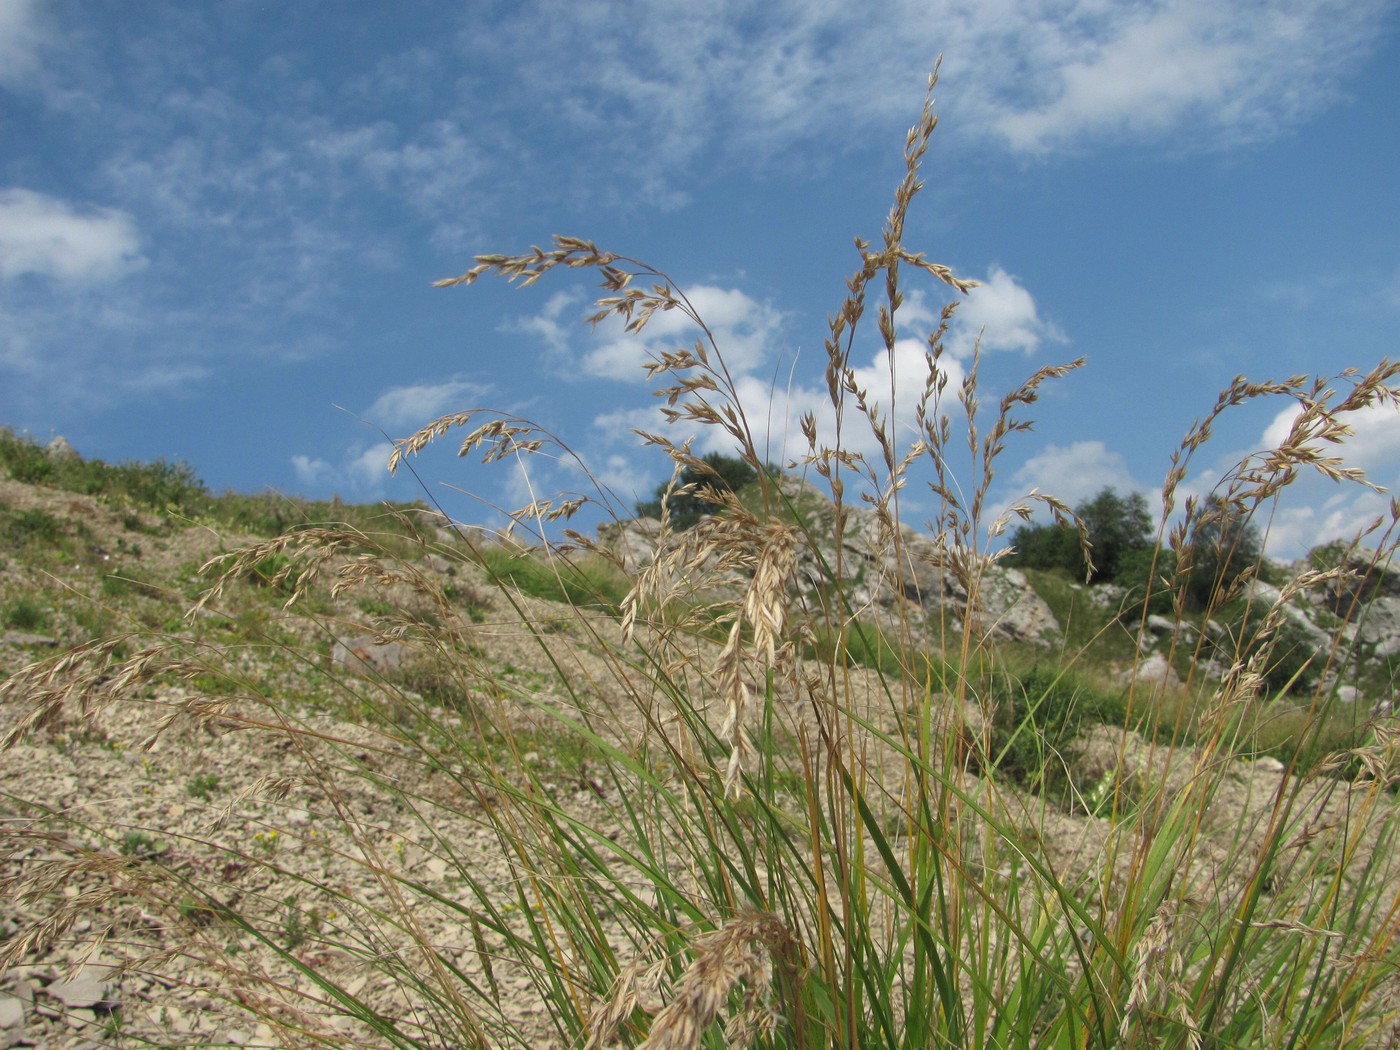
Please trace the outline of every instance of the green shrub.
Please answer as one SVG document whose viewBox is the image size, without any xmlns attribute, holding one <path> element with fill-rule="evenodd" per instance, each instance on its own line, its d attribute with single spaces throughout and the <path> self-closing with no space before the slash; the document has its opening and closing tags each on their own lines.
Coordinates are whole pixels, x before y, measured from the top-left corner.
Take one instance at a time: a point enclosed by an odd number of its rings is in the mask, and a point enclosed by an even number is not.
<svg viewBox="0 0 1400 1050">
<path fill-rule="evenodd" d="M 1082 502 L 1074 508 L 1074 516 L 1087 537 L 1093 564 L 1092 574 L 1087 571 L 1078 528 L 1068 524 L 1030 525 L 1019 527 L 1013 535 L 1008 563 L 1020 567 L 1061 570 L 1080 580 L 1120 583 L 1125 559 L 1152 550 L 1153 523 L 1145 499 L 1139 492 L 1121 498 L 1113 488 L 1105 488 L 1091 499 Z"/>
<path fill-rule="evenodd" d="M 704 516 L 713 512 L 721 505 L 715 495 L 721 492 L 737 493 L 758 481 L 758 473 L 752 465 L 740 458 L 719 453 L 710 453 L 684 466 L 674 483 L 663 483 L 658 486 L 651 500 L 637 502 L 636 509 L 638 516 L 661 518 L 664 498 L 670 493 L 665 501 L 671 527 L 680 530 L 691 528 Z"/>
<path fill-rule="evenodd" d="M 207 803 L 217 791 L 222 779 L 216 774 L 205 772 L 194 775 L 188 782 L 186 786 L 186 795 Z"/>
<path fill-rule="evenodd" d="M 1067 672 L 1036 667 L 1021 675 L 1004 674 L 996 677 L 990 697 L 990 727 L 988 753 L 991 766 L 1020 786 L 1037 793 L 1045 792 L 1062 801 L 1067 800 L 1075 743 L 1088 723 L 1121 719 L 1121 706 L 1084 685 Z"/>
</svg>

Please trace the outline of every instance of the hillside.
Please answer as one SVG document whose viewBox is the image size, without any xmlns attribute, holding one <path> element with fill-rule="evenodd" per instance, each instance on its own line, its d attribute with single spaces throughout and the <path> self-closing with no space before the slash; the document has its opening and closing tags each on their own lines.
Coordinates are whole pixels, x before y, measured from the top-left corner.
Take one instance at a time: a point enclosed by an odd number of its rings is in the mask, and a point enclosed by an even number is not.
<svg viewBox="0 0 1400 1050">
<path fill-rule="evenodd" d="M 1268 678 L 1269 656 L 1229 663 L 1220 645 L 1190 647 L 1214 628 L 1152 621 L 1143 636 L 1117 616 L 1125 597 L 1048 573 L 997 573 L 977 602 L 915 531 L 891 548 L 872 512 L 854 511 L 842 534 L 847 627 L 825 635 L 817 626 L 836 534 L 801 525 L 834 518 L 815 490 L 787 483 L 786 515 L 751 559 L 713 547 L 709 582 L 628 619 L 627 592 L 646 568 L 666 565 L 657 523 L 605 529 L 595 550 L 569 556 L 474 540 L 420 505 L 369 507 L 207 493 L 188 469 L 130 464 L 114 475 L 60 447 L 37 469 L 33 449 L 18 449 L 0 486 L 0 726 L 11 746 L 0 757 L 6 836 L 0 1040 L 44 1047 L 242 1045 L 567 1045 L 574 1037 L 567 1010 L 634 1036 L 684 993 L 689 969 L 672 959 L 688 931 L 757 930 L 764 950 L 744 956 L 718 1002 L 735 1017 L 753 1008 L 740 986 L 774 997 L 785 966 L 820 967 L 822 896 L 780 865 L 808 848 L 841 871 L 841 850 L 867 850 L 872 886 L 899 885 L 901 858 L 930 833 L 910 801 L 913 780 L 946 785 L 943 823 L 966 825 L 917 864 L 946 863 L 970 901 L 995 898 L 1019 937 L 1058 912 L 1070 925 L 1034 948 L 1072 985 L 1079 923 L 1108 936 L 1119 880 L 1159 885 L 1137 929 L 1189 910 L 1202 931 L 1249 903 L 1257 930 L 1284 923 L 1296 942 L 1363 936 L 1387 959 L 1393 948 L 1376 931 L 1400 889 L 1390 843 L 1392 745 L 1387 710 L 1393 577 L 1378 570 L 1291 601 L 1260 585 L 1257 596 L 1318 652 L 1332 635 L 1368 658 L 1340 682 L 1302 668 L 1287 692 L 1246 706 L 1227 686 L 1249 672 Z M 1120 1010 L 1209 991 L 1190 950 L 1158 978 L 1122 959 Z M 810 817 L 846 777 L 866 784 L 850 829 Z M 784 593 L 755 594 L 777 536 L 798 535 Z M 970 614 L 998 663 L 974 679 L 959 662 Z M 1373 626 L 1349 627 L 1336 609 L 1362 586 Z M 760 658 L 764 621 L 809 619 L 777 639 L 770 664 Z M 754 710 L 737 710 L 727 677 L 736 646 L 752 644 L 737 686 Z M 1333 878 L 1352 918 L 1339 919 L 1312 893 Z M 756 901 L 789 898 L 797 917 L 778 929 Z M 897 912 L 900 893 L 873 891 L 873 915 Z M 1375 1006 L 1379 983 L 1337 1001 Z M 823 681 L 840 681 L 840 709 L 822 699 Z M 1253 946 L 1250 964 L 1273 973 L 1267 947 Z M 654 944 L 641 917 L 667 915 Z M 724 610 L 749 609 L 742 633 Z M 1240 710 L 1221 722 L 1222 696 Z M 1247 1009 L 1231 997 L 1220 1017 Z"/>
</svg>

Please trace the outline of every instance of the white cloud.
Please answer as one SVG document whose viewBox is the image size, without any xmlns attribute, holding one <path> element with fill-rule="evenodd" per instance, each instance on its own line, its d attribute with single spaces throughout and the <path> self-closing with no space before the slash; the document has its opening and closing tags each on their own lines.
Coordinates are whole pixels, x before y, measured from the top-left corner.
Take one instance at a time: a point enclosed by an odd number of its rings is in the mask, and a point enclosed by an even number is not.
<svg viewBox="0 0 1400 1050">
<path fill-rule="evenodd" d="M 744 374 L 771 359 L 786 316 L 771 305 L 756 301 L 740 290 L 703 285 L 684 288 L 685 295 L 712 332 L 727 367 L 735 374 Z M 580 352 L 583 370 L 594 377 L 636 382 L 645 380 L 644 365 L 656 359 L 661 353 L 692 348 L 701 331 L 680 308 L 654 313 L 641 332 L 626 333 L 624 321 L 611 317 L 585 333 L 590 347 Z M 512 329 L 538 334 L 555 354 L 570 353 L 570 325 L 560 320 L 561 314 L 578 303 L 578 297 L 566 293 L 553 296 L 540 314 L 513 322 Z"/>
<path fill-rule="evenodd" d="M 1345 465 L 1364 469 L 1370 482 L 1385 490 L 1384 495 L 1354 484 L 1338 484 L 1309 469 L 1301 472 L 1284 491 L 1269 527 L 1266 545 L 1269 553 L 1277 557 L 1297 557 L 1313 546 L 1338 539 L 1349 539 L 1380 516 L 1388 520 L 1390 494 L 1400 492 L 1400 411 L 1388 406 L 1376 406 L 1341 416 L 1353 433 L 1340 444 L 1318 443 L 1321 454 L 1340 456 Z M 1294 405 L 1277 413 L 1261 437 L 1261 448 L 1272 449 L 1283 443 L 1302 408 Z"/>
<path fill-rule="evenodd" d="M 300 484 L 313 488 L 318 488 L 332 482 L 336 474 L 335 469 L 329 462 L 322 458 L 313 458 L 303 454 L 297 454 L 290 458 L 296 478 Z"/>
<path fill-rule="evenodd" d="M 475 382 L 463 379 L 452 379 L 441 383 L 428 383 L 390 388 L 382 393 L 363 413 L 366 422 L 389 431 L 413 431 L 444 415 L 480 407 L 479 401 L 486 392 L 486 388 Z"/>
<path fill-rule="evenodd" d="M 1286 494 L 1284 504 L 1271 517 L 1265 539 L 1265 550 L 1272 557 L 1280 559 L 1298 558 L 1314 547 L 1337 540 L 1351 541 L 1380 519 L 1383 529 L 1389 520 L 1389 496 L 1363 490 L 1352 489 L 1341 491 L 1334 490 L 1331 498 L 1320 499 L 1315 503 L 1298 506 L 1289 504 L 1288 497 L 1297 493 Z M 1314 495 L 1320 495 L 1319 486 L 1313 485 Z"/>
<path fill-rule="evenodd" d="M 1043 493 L 1058 497 L 1071 506 L 1093 497 L 1106 488 L 1113 488 L 1121 495 L 1144 491 L 1145 487 L 1136 482 L 1123 455 L 1108 448 L 1101 440 L 1076 441 L 1066 446 L 1051 444 L 1025 462 L 1012 476 L 1013 484 L 1025 492 L 1035 489 Z"/>
<path fill-rule="evenodd" d="M 982 351 L 1019 350 L 1028 354 L 1035 352 L 1043 341 L 1064 342 L 1066 338 L 1055 326 L 1041 318 L 1034 297 L 1014 277 L 999 267 L 993 266 L 982 282 L 968 294 L 955 315 L 948 342 L 949 351 L 964 358 L 969 355 L 980 334 Z"/>
<path fill-rule="evenodd" d="M 1385 8 L 1383 3 L 1338 4 L 1329 0 L 1273 0 L 1222 5 L 1208 0 L 1164 2 L 1127 5 L 1080 3 L 1043 26 L 1043 44 L 1032 53 L 1028 72 L 1039 80 L 1028 98 L 1019 101 L 988 91 L 987 109 L 998 131 L 1014 149 L 1037 152 L 1092 137 L 1147 139 L 1181 136 L 1197 144 L 1233 144 L 1266 138 L 1335 97 L 1335 70 L 1344 69 L 1367 51 Z"/>
<path fill-rule="evenodd" d="M 561 320 L 562 315 L 573 310 L 581 301 L 581 296 L 575 291 L 562 291 L 552 294 L 540 314 L 518 319 L 508 325 L 509 330 L 522 332 L 536 336 L 544 342 L 551 352 L 562 355 L 567 353 L 574 333 L 582 322 L 572 317 Z"/>
<path fill-rule="evenodd" d="M 801 431 L 801 419 L 810 413 L 816 421 L 819 445 L 833 446 L 837 440 L 837 413 L 824 384 L 819 385 L 748 373 L 735 378 L 736 395 L 760 453 L 772 459 L 785 461 L 803 455 L 808 449 Z M 928 377 L 928 365 L 923 342 L 911 339 L 897 341 L 893 358 L 882 349 L 871 355 L 866 364 L 852 368 L 854 381 L 865 394 L 879 425 L 892 434 L 901 450 L 918 438 L 914 414 Z M 858 411 L 855 397 L 846 396 L 839 442 L 845 451 L 865 455 L 875 454 L 880 447 L 870 421 Z M 595 428 L 618 437 L 635 429 L 667 432 L 656 408 L 614 410 L 595 417 Z M 693 436 L 697 452 L 734 452 L 734 441 L 721 427 L 676 423 L 669 434 L 678 444 Z M 957 361 L 946 356 L 939 365 L 948 382 L 942 412 L 952 406 L 965 372 Z M 895 413 L 889 412 L 892 397 Z"/>
<path fill-rule="evenodd" d="M 1318 443 L 1320 454 L 1341 456 L 1349 466 L 1359 467 L 1369 473 L 1378 472 L 1375 483 L 1388 486 L 1395 482 L 1400 468 L 1400 411 L 1386 405 L 1378 405 L 1358 411 L 1342 414 L 1338 417 L 1352 432 L 1341 444 Z M 1262 439 L 1264 448 L 1276 448 L 1286 440 L 1295 421 L 1302 410 L 1298 405 L 1279 411 L 1264 433 Z"/>
<path fill-rule="evenodd" d="M 80 208 L 71 203 L 25 189 L 15 188 L 0 191 L 0 276 L 9 278 L 28 273 L 75 281 L 111 279 L 145 266 L 134 220 L 126 213 L 112 209 Z"/>
<path fill-rule="evenodd" d="M 742 292 L 701 285 L 687 294 L 715 333 L 755 442 L 774 459 L 788 459 L 806 451 L 799 421 L 809 413 L 816 419 L 819 442 L 830 447 L 837 439 L 837 412 L 826 385 L 800 377 L 824 369 L 824 362 L 799 360 L 790 375 L 773 372 L 786 315 L 767 304 L 760 304 Z M 910 291 L 896 317 L 897 337 L 892 355 L 881 347 L 851 363 L 852 380 L 863 394 L 876 423 L 859 413 L 855 396 L 844 400 L 840 442 L 845 451 L 870 455 L 880 448 L 872 426 L 886 428 L 901 449 L 919 438 L 916 413 L 930 380 L 926 338 L 938 322 L 939 310 L 924 290 Z M 1040 317 L 1033 296 L 1006 271 L 996 267 L 959 307 L 947 341 L 948 351 L 938 364 L 945 387 L 936 411 L 946 414 L 957 406 L 956 396 L 966 374 L 964 363 L 981 331 L 983 349 L 1034 352 L 1044 340 L 1064 340 L 1058 330 Z M 601 325 L 594 337 L 600 344 L 584 355 L 585 367 L 594 375 L 618 379 L 640 379 L 642 365 L 660 351 L 690 346 L 697 332 L 680 311 L 656 314 L 640 335 L 625 335 L 618 324 Z M 614 434 L 660 426 L 657 409 L 612 411 L 596 418 L 595 426 Z M 719 427 L 700 427 L 694 435 L 699 451 L 732 451 L 732 439 Z M 533 320 L 549 338 L 559 333 L 554 314 Z M 870 329 L 856 347 L 875 338 L 873 312 L 866 322 Z"/>
<path fill-rule="evenodd" d="M 393 447 L 390 443 L 373 445 L 351 459 L 347 465 L 346 473 L 352 485 L 362 491 L 375 491 L 382 487 L 390 478 L 387 466 Z"/>
<path fill-rule="evenodd" d="M 351 446 L 334 462 L 321 457 L 298 454 L 291 456 L 289 460 L 299 484 L 314 492 L 338 491 L 357 498 L 375 497 L 383 493 L 392 478 L 387 469 L 388 460 L 393 448 L 392 444 L 376 442 L 368 446 L 359 445 Z"/>
</svg>

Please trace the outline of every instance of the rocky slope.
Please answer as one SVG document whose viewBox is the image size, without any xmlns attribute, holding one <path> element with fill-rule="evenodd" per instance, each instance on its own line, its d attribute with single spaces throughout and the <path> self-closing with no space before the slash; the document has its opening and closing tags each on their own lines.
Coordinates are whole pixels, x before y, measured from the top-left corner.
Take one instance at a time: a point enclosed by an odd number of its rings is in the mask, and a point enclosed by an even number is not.
<svg viewBox="0 0 1400 1050">
<path fill-rule="evenodd" d="M 315 975 L 335 981 L 386 1015 L 411 1019 L 421 1007 L 402 984 L 335 943 L 342 901 L 386 902 L 394 891 L 377 864 L 449 898 L 461 892 L 460 876 L 440 845 L 450 841 L 472 856 L 475 876 L 501 887 L 502 909 L 513 899 L 510 854 L 482 822 L 481 800 L 457 799 L 458 783 L 379 731 L 368 731 L 326 685 L 355 676 L 375 704 L 390 703 L 380 685 L 409 651 L 388 623 L 421 600 L 406 570 L 370 603 L 349 593 L 284 608 L 286 592 L 267 580 L 245 582 L 197 616 L 184 616 L 207 581 L 194 571 L 205 559 L 251 539 L 202 523 L 175 523 L 101 499 L 0 479 L 0 510 L 10 538 L 0 557 L 0 678 L 20 679 L 26 666 L 73 652 L 100 637 L 122 636 L 129 653 L 175 637 L 236 667 L 250 694 L 275 695 L 301 720 L 298 733 L 239 732 L 226 681 L 197 669 L 155 677 L 135 700 L 43 726 L 0 755 L 0 811 L 5 829 L 0 929 L 13 963 L 0 981 L 0 1047 L 295 1045 L 300 1028 L 378 1044 L 320 992 Z M 439 535 L 439 551 L 411 564 L 471 606 L 470 656 L 514 694 L 539 701 L 491 709 L 513 731 L 536 740 L 543 706 L 565 703 L 559 674 L 588 684 L 602 711 L 633 710 L 606 730 L 621 740 L 649 731 L 611 672 L 617 622 L 526 595 L 492 599 L 480 570 Z M 845 533 L 845 556 L 866 588 L 851 599 L 881 619 L 903 603 L 924 615 L 959 614 L 962 596 L 927 539 L 908 531 L 902 544 L 909 572 L 896 573 L 874 539 L 878 524 L 859 509 Z M 436 910 L 425 914 L 422 935 L 469 978 L 499 984 L 507 1011 L 544 1046 L 557 1042 L 525 975 L 501 963 L 491 970 L 481 931 Z M 1278 762 L 1237 762 L 1238 772 L 1204 833 L 1212 845 L 1190 877 L 1217 882 L 1243 827 L 1260 827 L 1288 779 Z M 1169 755 L 1120 730 L 1100 728 L 1075 752 L 1085 784 L 1124 775 L 1189 790 L 1193 758 L 1188 750 Z M 1387 570 L 1337 588 L 1296 612 L 1310 626 L 1359 593 L 1371 609 L 1353 636 L 1382 654 L 1399 649 L 1400 579 Z M 616 786 L 544 743 L 524 757 L 569 813 L 590 826 L 613 819 Z M 1034 812 L 1047 855 L 1058 871 L 1092 873 L 1109 821 L 1072 809 L 1050 811 L 1012 792 L 1005 798 Z M 1053 640 L 1061 628 L 1019 574 L 997 571 L 990 588 L 989 618 L 1003 637 L 1038 644 Z M 262 920 L 274 940 L 226 925 L 203 898 L 174 915 L 153 905 L 140 880 L 155 870 L 221 889 L 223 903 Z M 248 987 L 288 990 L 280 1027 L 248 1014 Z M 642 520 L 604 537 L 637 564 L 655 529 Z M 1347 791 L 1330 782 L 1305 788 L 1320 821 L 1345 810 Z M 339 762 L 358 770 L 331 795 L 307 773 Z M 24 696 L 11 696 L 0 708 L 0 733 L 8 733 L 32 708 Z M 441 683 L 420 677 L 401 686 L 415 704 Z M 856 669 L 854 688 L 879 694 L 881 679 Z M 429 828 L 405 799 L 435 799 Z M 467 709 L 442 707 L 440 723 L 459 726 Z M 173 951 L 193 932 L 203 941 L 195 953 Z M 808 572 L 835 551 L 806 551 Z M 230 983 L 232 971 L 259 975 L 257 982 Z M 447 1039 L 425 1033 L 426 1045 L 447 1046 Z M 92 700 L 111 684 L 94 678 Z"/>
</svg>

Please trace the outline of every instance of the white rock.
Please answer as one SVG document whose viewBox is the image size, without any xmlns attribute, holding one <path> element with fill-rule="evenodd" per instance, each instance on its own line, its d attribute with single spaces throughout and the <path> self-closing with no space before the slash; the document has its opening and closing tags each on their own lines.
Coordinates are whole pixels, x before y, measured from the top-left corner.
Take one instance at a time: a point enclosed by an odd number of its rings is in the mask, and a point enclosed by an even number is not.
<svg viewBox="0 0 1400 1050">
<path fill-rule="evenodd" d="M 0 995 L 0 1029 L 14 1028 L 22 1025 L 25 1019 L 25 1012 L 24 1003 L 17 997 L 6 995 Z"/>
<path fill-rule="evenodd" d="M 95 1007 L 108 1002 L 110 984 L 99 977 L 93 968 L 86 967 L 71 981 L 60 981 L 50 984 L 45 990 L 47 995 L 60 1001 L 71 1010 Z M 105 973 L 106 967 L 100 968 Z"/>
</svg>

